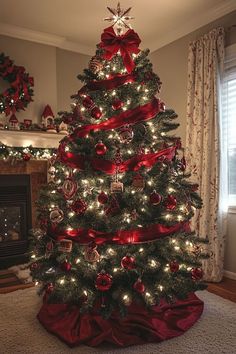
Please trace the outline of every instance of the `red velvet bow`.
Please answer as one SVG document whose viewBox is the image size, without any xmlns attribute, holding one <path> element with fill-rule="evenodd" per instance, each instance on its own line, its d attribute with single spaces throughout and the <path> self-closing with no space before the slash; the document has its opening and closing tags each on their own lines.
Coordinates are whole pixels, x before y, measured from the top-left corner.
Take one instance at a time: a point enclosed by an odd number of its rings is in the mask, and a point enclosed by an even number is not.
<svg viewBox="0 0 236 354">
<path fill-rule="evenodd" d="M 105 49 L 104 59 L 109 60 L 120 50 L 121 55 L 123 59 L 124 64 L 128 73 L 132 72 L 135 66 L 135 65 L 131 56 L 131 52 L 137 54 L 140 50 L 138 47 L 141 41 L 137 33 L 130 29 L 124 34 L 120 36 L 117 36 L 113 28 L 114 27 L 107 27 L 104 31 L 101 37 L 101 43 L 99 44 L 101 48 Z"/>
</svg>

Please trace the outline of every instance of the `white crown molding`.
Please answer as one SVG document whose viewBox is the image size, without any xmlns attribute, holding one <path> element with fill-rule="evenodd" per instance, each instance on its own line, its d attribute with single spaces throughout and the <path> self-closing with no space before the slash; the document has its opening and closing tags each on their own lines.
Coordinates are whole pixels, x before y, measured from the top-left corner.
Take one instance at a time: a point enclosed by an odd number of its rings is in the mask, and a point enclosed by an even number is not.
<svg viewBox="0 0 236 354">
<path fill-rule="evenodd" d="M 216 6 L 208 11 L 204 12 L 204 14 L 197 14 L 197 16 L 189 21 L 184 23 L 184 24 L 179 26 L 179 27 L 163 36 L 157 40 L 150 43 L 149 47 L 152 53 L 153 52 L 178 39 L 202 27 L 235 10 L 236 10 L 236 0 L 225 0 L 223 4 Z"/>
<path fill-rule="evenodd" d="M 235 10 L 236 10 L 236 0 L 224 0 L 224 3 L 214 7 L 214 8 L 204 12 L 203 14 L 199 14 L 189 21 L 182 24 L 170 32 L 169 31 L 153 41 L 146 41 L 146 43 L 152 52 L 182 37 L 219 18 Z M 0 34 L 12 37 L 30 41 L 53 46 L 63 49 L 88 55 L 93 55 L 95 50 L 95 46 L 91 47 L 85 45 L 77 42 L 70 41 L 65 37 L 43 32 L 33 30 L 0 22 Z"/>
<path fill-rule="evenodd" d="M 0 22 L 0 34 L 11 37 L 25 40 L 43 44 L 57 47 L 58 48 L 63 49 L 88 55 L 93 55 L 95 50 L 88 47 L 82 44 L 76 42 L 68 41 L 65 37 L 52 34 L 33 30 Z"/>
</svg>

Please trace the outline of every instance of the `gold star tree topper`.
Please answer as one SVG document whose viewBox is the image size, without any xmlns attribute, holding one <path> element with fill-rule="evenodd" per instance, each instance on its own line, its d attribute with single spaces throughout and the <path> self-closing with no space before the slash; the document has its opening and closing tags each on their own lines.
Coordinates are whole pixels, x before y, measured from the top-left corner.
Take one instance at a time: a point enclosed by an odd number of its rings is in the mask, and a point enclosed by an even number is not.
<svg viewBox="0 0 236 354">
<path fill-rule="evenodd" d="M 134 17 L 130 16 L 129 13 L 131 9 L 131 7 L 125 10 L 121 8 L 120 3 L 118 1 L 117 8 L 115 9 L 108 7 L 107 8 L 111 14 L 111 16 L 104 19 L 106 21 L 113 22 L 112 25 L 117 34 L 119 35 L 123 33 L 125 29 L 131 28 L 130 24 L 129 23 L 127 24 L 126 22 L 132 19 L 134 19 Z"/>
</svg>

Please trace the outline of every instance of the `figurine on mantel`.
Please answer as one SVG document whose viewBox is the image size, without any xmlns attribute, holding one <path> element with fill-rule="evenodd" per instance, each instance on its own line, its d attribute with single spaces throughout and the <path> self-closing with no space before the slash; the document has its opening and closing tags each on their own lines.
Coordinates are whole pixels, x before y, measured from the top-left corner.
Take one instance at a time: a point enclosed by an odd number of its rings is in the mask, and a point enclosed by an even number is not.
<svg viewBox="0 0 236 354">
<path fill-rule="evenodd" d="M 12 130 L 20 130 L 20 125 L 18 120 L 16 116 L 14 115 L 16 114 L 12 114 L 10 118 L 9 119 L 9 129 Z"/>
<path fill-rule="evenodd" d="M 66 135 L 70 134 L 68 132 L 68 125 L 64 122 L 62 121 L 59 126 L 58 129 L 59 127 L 59 133 L 62 134 Z"/>
<path fill-rule="evenodd" d="M 57 133 L 57 132 L 54 120 L 54 115 L 50 106 L 51 105 L 46 105 L 42 114 L 42 125 L 45 130 L 50 133 Z"/>
</svg>

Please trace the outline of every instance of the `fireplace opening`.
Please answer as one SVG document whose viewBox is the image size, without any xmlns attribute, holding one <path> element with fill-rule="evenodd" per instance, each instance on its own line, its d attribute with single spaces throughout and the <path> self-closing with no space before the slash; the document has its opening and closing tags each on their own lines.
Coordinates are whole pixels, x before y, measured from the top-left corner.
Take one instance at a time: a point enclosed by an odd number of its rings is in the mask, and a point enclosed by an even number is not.
<svg viewBox="0 0 236 354">
<path fill-rule="evenodd" d="M 31 195 L 30 176 L 22 174 L 18 175 L 0 175 L 0 269 L 2 269 L 17 264 L 25 262 L 28 260 L 27 251 L 28 253 L 28 239 L 29 231 L 32 227 L 31 202 Z"/>
</svg>

